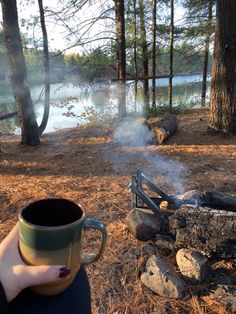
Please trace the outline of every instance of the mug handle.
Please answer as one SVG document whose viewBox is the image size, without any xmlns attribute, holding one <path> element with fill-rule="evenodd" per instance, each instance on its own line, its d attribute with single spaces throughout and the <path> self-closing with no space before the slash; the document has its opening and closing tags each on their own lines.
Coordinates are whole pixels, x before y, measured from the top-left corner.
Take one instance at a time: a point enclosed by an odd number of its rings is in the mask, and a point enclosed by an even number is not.
<svg viewBox="0 0 236 314">
<path fill-rule="evenodd" d="M 87 254 L 82 254 L 81 263 L 84 264 L 89 264 L 94 262 L 98 260 L 101 256 L 104 250 L 107 238 L 107 234 L 105 225 L 101 222 L 96 220 L 86 218 L 84 225 L 84 230 L 92 229 L 96 229 L 100 231 L 102 235 L 101 244 L 101 245 L 97 254 L 93 253 Z"/>
</svg>

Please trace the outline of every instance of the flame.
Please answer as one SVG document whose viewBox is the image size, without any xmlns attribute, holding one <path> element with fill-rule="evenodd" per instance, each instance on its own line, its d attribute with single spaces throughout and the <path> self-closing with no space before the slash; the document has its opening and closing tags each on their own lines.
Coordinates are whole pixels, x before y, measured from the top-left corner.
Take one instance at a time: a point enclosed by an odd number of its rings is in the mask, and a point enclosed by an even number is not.
<svg viewBox="0 0 236 314">
<path fill-rule="evenodd" d="M 161 207 L 164 208 L 168 208 L 169 206 L 169 205 L 168 201 L 162 201 L 160 204 Z"/>
</svg>

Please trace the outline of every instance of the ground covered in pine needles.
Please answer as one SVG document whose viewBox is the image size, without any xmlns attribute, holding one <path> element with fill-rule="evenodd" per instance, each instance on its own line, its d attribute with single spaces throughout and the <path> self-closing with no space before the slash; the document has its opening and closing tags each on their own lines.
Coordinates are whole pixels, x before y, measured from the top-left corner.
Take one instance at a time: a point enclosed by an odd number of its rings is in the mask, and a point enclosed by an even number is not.
<svg viewBox="0 0 236 314">
<path fill-rule="evenodd" d="M 0 136 L 0 241 L 6 235 L 17 221 L 19 209 L 34 200 L 50 197 L 65 197 L 82 204 L 88 216 L 102 221 L 107 225 L 108 237 L 107 246 L 103 257 L 97 262 L 86 267 L 91 285 L 93 314 L 120 314 L 161 313 L 165 307 L 166 313 L 226 313 L 226 309 L 216 300 L 211 299 L 206 295 L 198 299 L 191 290 L 183 300 L 165 299 L 156 295 L 143 286 L 139 278 L 149 256 L 156 250 L 151 241 L 143 242 L 137 240 L 127 231 L 125 219 L 131 208 L 131 196 L 127 187 L 131 181 L 131 177 L 137 170 L 141 170 L 167 192 L 171 195 L 196 188 L 200 191 L 211 190 L 217 190 L 236 196 L 236 136 L 226 139 L 222 137 L 209 135 L 206 132 L 208 120 L 208 111 L 196 109 L 192 112 L 178 116 L 179 122 L 179 130 L 164 145 L 135 146 L 117 143 L 112 136 L 114 130 L 86 126 L 62 130 L 44 135 L 42 139 L 42 144 L 38 147 L 25 147 L 19 144 L 21 139 L 17 136 Z M 96 232 L 91 232 L 85 238 L 91 247 L 98 246 L 99 236 Z M 229 269 L 233 268 L 233 263 L 224 263 Z M 173 260 L 173 254 L 166 257 Z"/>
</svg>

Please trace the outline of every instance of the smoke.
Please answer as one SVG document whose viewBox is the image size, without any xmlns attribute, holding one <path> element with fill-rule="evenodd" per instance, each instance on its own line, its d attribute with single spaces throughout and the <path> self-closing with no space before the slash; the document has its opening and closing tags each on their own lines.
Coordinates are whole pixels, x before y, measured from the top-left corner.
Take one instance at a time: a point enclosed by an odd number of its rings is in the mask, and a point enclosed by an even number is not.
<svg viewBox="0 0 236 314">
<path fill-rule="evenodd" d="M 113 146 L 113 154 L 110 154 L 110 152 L 104 153 L 104 157 L 109 164 L 110 164 L 117 174 L 125 175 L 130 175 L 130 177 L 139 170 L 140 170 L 148 177 L 155 182 L 165 191 L 172 194 L 183 194 L 187 189 L 187 179 L 190 174 L 190 172 L 187 167 L 176 159 L 167 157 L 161 152 L 158 150 L 158 146 L 146 146 L 148 145 L 156 143 L 154 133 L 148 129 L 147 125 L 135 123 L 134 121 L 130 120 L 122 123 L 113 133 L 113 142 L 114 142 L 124 146 L 122 147 Z"/>
<path fill-rule="evenodd" d="M 158 180 L 164 189 L 171 189 L 174 194 L 181 194 L 185 192 L 187 184 L 187 179 L 190 174 L 189 169 L 182 163 L 175 159 L 168 158 L 160 155 L 157 151 L 155 156 L 150 152 L 148 151 L 143 153 L 143 159 L 145 159 L 144 167 L 141 170 L 148 176 L 153 177 L 153 176 L 158 178 Z"/>
<path fill-rule="evenodd" d="M 114 131 L 113 136 L 113 141 L 120 144 L 124 145 L 133 146 L 144 146 L 152 144 L 154 144 L 155 140 L 155 136 L 153 132 L 149 130 L 148 126 L 144 124 L 139 124 L 136 119 L 136 121 L 132 120 L 126 120 Z"/>
</svg>

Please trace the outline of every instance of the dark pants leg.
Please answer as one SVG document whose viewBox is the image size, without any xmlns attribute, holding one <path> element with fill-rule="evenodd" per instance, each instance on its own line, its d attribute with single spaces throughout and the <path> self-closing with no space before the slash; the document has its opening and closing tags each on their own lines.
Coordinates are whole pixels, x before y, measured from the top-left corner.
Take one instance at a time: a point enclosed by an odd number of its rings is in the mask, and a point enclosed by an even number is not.
<svg viewBox="0 0 236 314">
<path fill-rule="evenodd" d="M 81 267 L 80 271 L 70 287 L 60 294 L 55 296 L 41 296 L 35 293 L 29 289 L 26 289 L 19 294 L 10 304 L 11 313 L 18 314 L 60 314 L 64 313 L 69 314 L 91 314 L 91 307 L 90 290 L 89 283 L 85 269 Z"/>
</svg>

